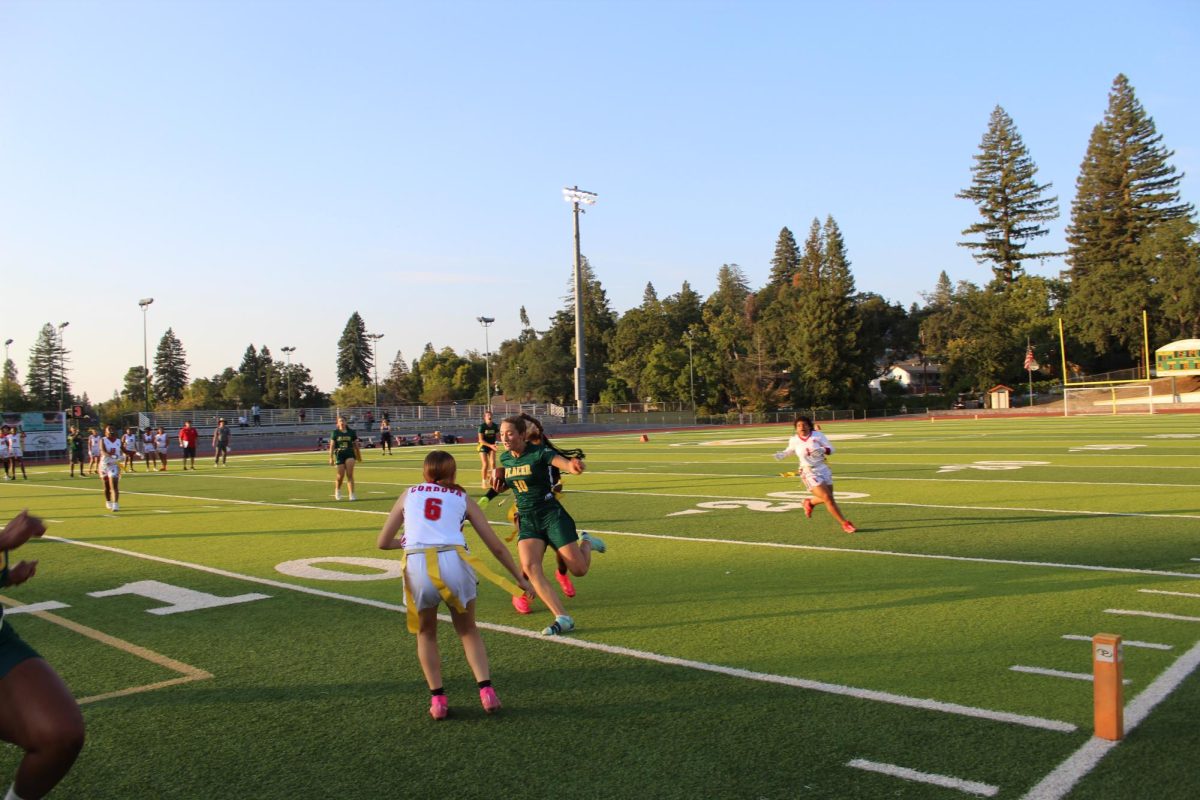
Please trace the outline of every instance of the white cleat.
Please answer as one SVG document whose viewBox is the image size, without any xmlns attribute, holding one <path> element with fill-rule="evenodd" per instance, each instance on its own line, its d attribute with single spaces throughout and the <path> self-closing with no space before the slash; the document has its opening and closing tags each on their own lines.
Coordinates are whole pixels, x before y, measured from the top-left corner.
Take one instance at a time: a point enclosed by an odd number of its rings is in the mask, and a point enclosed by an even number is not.
<svg viewBox="0 0 1200 800">
<path fill-rule="evenodd" d="M 119 507 L 117 502 L 113 502 L 111 505 L 111 512 L 115 512 L 119 511 Z"/>
<path fill-rule="evenodd" d="M 341 495 L 340 490 L 335 490 L 334 499 L 340 501 L 341 499 Z"/>
<path fill-rule="evenodd" d="M 356 501 L 356 496 L 353 492 L 349 494 L 349 500 L 352 501 Z"/>
</svg>

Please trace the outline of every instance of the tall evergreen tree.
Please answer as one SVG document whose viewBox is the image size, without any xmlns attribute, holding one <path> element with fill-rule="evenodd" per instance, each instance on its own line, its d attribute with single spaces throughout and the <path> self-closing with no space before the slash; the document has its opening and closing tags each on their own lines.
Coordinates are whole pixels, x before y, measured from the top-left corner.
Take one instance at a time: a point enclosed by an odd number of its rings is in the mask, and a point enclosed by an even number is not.
<svg viewBox="0 0 1200 800">
<path fill-rule="evenodd" d="M 370 344 L 368 340 L 366 326 L 362 318 L 356 310 L 349 318 L 339 339 L 337 353 L 337 378 L 340 386 L 356 379 L 367 383 L 371 383 L 371 370 L 373 362 Z"/>
<path fill-rule="evenodd" d="M 0 389 L 0 410 L 9 411 L 20 411 L 25 409 L 27 400 L 18 379 L 18 372 L 14 361 L 10 358 L 5 361 Z"/>
<path fill-rule="evenodd" d="M 67 402 L 71 396 L 69 384 L 65 376 L 65 368 L 69 360 L 66 356 L 70 353 L 63 347 L 61 338 L 53 325 L 47 322 L 40 331 L 31 349 L 26 376 L 26 393 L 28 401 L 34 408 L 47 409 L 59 408 L 60 398 Z"/>
<path fill-rule="evenodd" d="M 1008 286 L 1024 271 L 1023 261 L 1063 255 L 1055 252 L 1025 252 L 1030 241 L 1049 233 L 1042 223 L 1058 217 L 1057 197 L 1043 197 L 1050 184 L 1039 184 L 1036 179 L 1037 169 L 1013 121 L 1001 106 L 995 106 L 972 168 L 973 179 L 970 187 L 958 193 L 955 197 L 972 200 L 983 219 L 962 231 L 963 236 L 983 236 L 983 241 L 960 241 L 959 246 L 971 248 L 976 262 L 990 265 L 998 282 Z"/>
<path fill-rule="evenodd" d="M 161 401 L 176 403 L 181 400 L 188 385 L 188 366 L 184 349 L 180 341 L 169 327 L 159 342 L 154 361 L 153 385 L 155 396 Z"/>
<path fill-rule="evenodd" d="M 595 400 L 601 389 L 605 387 L 609 376 L 609 348 L 612 336 L 616 327 L 617 315 L 610 307 L 606 292 L 587 258 L 582 257 L 584 330 L 585 350 L 584 357 L 589 402 Z M 564 299 L 564 307 L 553 317 L 551 329 L 539 342 L 540 347 L 560 347 L 569 359 L 569 363 L 574 363 L 575 325 L 573 285 Z M 567 382 L 572 383 L 571 374 L 568 370 Z"/>
<path fill-rule="evenodd" d="M 1072 204 L 1072 219 L 1067 231 L 1071 292 L 1068 304 L 1074 335 L 1101 354 L 1132 354 L 1140 348 L 1141 333 L 1140 316 L 1142 309 L 1154 311 L 1147 262 L 1139 249 L 1143 240 L 1162 224 L 1192 216 L 1193 206 L 1181 201 L 1178 188 L 1182 176 L 1167 162 L 1175 154 L 1165 148 L 1152 118 L 1143 109 L 1125 75 L 1118 75 L 1111 88 L 1104 120 L 1094 128 L 1076 185 L 1076 196 Z"/>
<path fill-rule="evenodd" d="M 799 253 L 796 241 L 792 232 L 785 226 L 781 230 L 778 236 L 773 256 L 771 260 L 771 267 L 767 283 L 768 287 L 775 287 L 790 284 L 797 270 L 799 259 Z"/>
</svg>

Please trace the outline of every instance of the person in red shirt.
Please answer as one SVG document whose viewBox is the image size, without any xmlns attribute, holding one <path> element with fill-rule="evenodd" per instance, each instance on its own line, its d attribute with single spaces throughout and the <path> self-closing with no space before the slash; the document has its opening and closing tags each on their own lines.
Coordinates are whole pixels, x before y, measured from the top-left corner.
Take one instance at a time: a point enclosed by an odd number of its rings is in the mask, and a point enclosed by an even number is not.
<svg viewBox="0 0 1200 800">
<path fill-rule="evenodd" d="M 179 440 L 183 450 L 183 469 L 187 471 L 189 458 L 191 462 L 191 467 L 194 472 L 195 468 L 195 459 L 198 436 L 198 430 L 192 426 L 190 421 L 185 421 L 182 428 L 179 432 Z"/>
</svg>

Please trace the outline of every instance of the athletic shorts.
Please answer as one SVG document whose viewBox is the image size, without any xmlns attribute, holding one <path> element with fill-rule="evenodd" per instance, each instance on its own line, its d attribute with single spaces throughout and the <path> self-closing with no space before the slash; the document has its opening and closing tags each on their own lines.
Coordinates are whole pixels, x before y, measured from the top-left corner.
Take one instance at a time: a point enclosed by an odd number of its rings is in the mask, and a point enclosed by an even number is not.
<svg viewBox="0 0 1200 800">
<path fill-rule="evenodd" d="M 33 658 L 41 658 L 35 650 L 22 640 L 7 620 L 0 620 L 0 663 L 0 678 L 4 677 L 15 667 L 24 661 Z"/>
<path fill-rule="evenodd" d="M 114 480 L 119 479 L 120 475 L 120 462 L 115 460 L 105 460 L 101 465 L 100 475 Z"/>
<path fill-rule="evenodd" d="M 196 454 L 196 446 L 185 446 L 183 449 L 183 458 L 194 458 Z"/>
<path fill-rule="evenodd" d="M 228 451 L 228 443 L 222 443 L 218 442 L 215 446 L 216 452 L 221 453 Z"/>
<path fill-rule="evenodd" d="M 833 486 L 833 479 L 831 471 L 828 466 L 819 466 L 821 467 L 807 468 L 802 471 L 801 476 L 804 483 L 810 490 L 820 485 Z"/>
<path fill-rule="evenodd" d="M 477 579 L 472 567 L 453 549 L 441 551 L 437 555 L 439 576 L 442 581 L 464 607 L 477 597 Z M 425 551 L 406 552 L 405 578 L 407 589 L 411 593 L 417 610 L 435 608 L 444 601 L 427 572 Z"/>
<path fill-rule="evenodd" d="M 143 450 L 143 456 L 147 458 L 155 456 L 157 451 L 155 447 L 151 446 L 146 446 Z"/>
<path fill-rule="evenodd" d="M 380 434 L 381 444 L 390 444 L 392 441 L 392 434 L 389 432 L 384 432 Z"/>
<path fill-rule="evenodd" d="M 71 451 L 71 463 L 83 463 L 84 459 L 84 455 L 82 451 Z"/>
<path fill-rule="evenodd" d="M 340 466 L 344 466 L 347 461 L 355 461 L 354 455 L 335 454 L 335 461 L 336 465 Z"/>
<path fill-rule="evenodd" d="M 495 451 L 490 447 L 479 446 L 478 452 L 483 453 L 494 453 Z"/>
<path fill-rule="evenodd" d="M 539 539 L 556 550 L 579 540 L 574 520 L 558 502 L 555 501 L 539 512 L 520 512 L 519 517 L 520 530 L 518 540 Z"/>
</svg>

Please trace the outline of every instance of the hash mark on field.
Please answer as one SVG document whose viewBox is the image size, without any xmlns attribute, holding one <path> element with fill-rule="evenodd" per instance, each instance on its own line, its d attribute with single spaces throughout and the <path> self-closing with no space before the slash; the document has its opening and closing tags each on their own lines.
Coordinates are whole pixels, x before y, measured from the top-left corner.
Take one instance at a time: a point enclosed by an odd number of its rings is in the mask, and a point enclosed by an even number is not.
<svg viewBox="0 0 1200 800">
<path fill-rule="evenodd" d="M 1087 673 L 1079 673 L 1063 671 L 1053 669 L 1036 667 L 1021 665 L 1012 665 L 1009 669 L 1016 672 L 1084 681 L 1094 681 L 1094 675 Z M 1130 679 L 1125 679 L 1122 683 L 1127 684 L 1131 683 Z"/>
<path fill-rule="evenodd" d="M 1147 649 L 1164 650 L 1169 650 L 1173 649 L 1173 645 L 1136 641 L 1129 641 L 1123 640 L 1122 645 L 1127 647 Z M 1076 635 L 1069 634 L 1061 636 L 1063 639 L 1092 642 L 1093 637 L 1086 635 Z"/>
<path fill-rule="evenodd" d="M 1123 609 L 1105 609 L 1105 613 L 1130 616 L 1141 616 L 1162 619 L 1193 622 L 1200 622 L 1200 617 L 1180 615 L 1165 613 Z"/>
<path fill-rule="evenodd" d="M 69 605 L 58 601 L 45 601 L 41 602 L 20 606 L 16 606 L 5 608 L 5 617 L 18 614 L 28 614 L 32 613 L 56 610 L 70 607 Z"/>
<path fill-rule="evenodd" d="M 1163 590 L 1140 589 L 1137 591 L 1144 593 L 1158 594 L 1176 596 L 1195 598 L 1200 598 L 1200 594 L 1194 593 L 1179 592 Z"/>
<path fill-rule="evenodd" d="M 921 772 L 900 766 L 861 759 L 854 759 L 847 762 L 847 766 L 903 779 L 955 789 L 978 796 L 991 797 L 998 793 L 999 787 L 987 784 L 941 775 Z"/>
<path fill-rule="evenodd" d="M 169 514 L 174 513 L 170 510 L 155 509 L 155 513 L 165 514 Z"/>
</svg>

